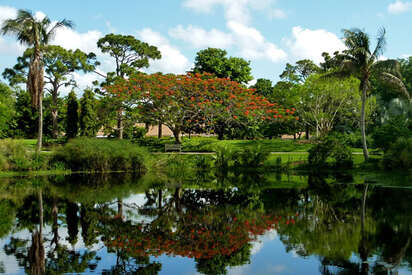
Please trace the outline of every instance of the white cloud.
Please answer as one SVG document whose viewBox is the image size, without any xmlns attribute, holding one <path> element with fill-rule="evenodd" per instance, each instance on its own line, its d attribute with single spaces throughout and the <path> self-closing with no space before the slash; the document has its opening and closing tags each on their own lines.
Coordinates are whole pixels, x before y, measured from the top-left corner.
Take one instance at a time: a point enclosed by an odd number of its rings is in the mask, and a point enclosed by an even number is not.
<svg viewBox="0 0 412 275">
<path fill-rule="evenodd" d="M 97 44 L 98 39 L 104 35 L 100 31 L 94 30 L 88 31 L 84 33 L 77 32 L 76 30 L 64 27 L 56 31 L 56 35 L 51 44 L 59 45 L 67 49 L 73 49 L 71 50 L 79 49 L 87 53 L 92 52 L 99 54 L 100 50 L 98 49 Z"/>
<path fill-rule="evenodd" d="M 398 14 L 406 12 L 410 10 L 412 10 L 412 2 L 404 2 L 400 0 L 396 0 L 396 1 L 388 5 L 388 12 L 391 14 Z"/>
<path fill-rule="evenodd" d="M 162 58 L 159 60 L 155 60 L 150 62 L 149 72 L 157 72 L 170 73 L 183 74 L 191 68 L 192 64 L 188 60 L 176 47 L 172 46 L 168 40 L 159 33 L 154 31 L 150 28 L 146 28 L 138 32 L 139 38 L 144 41 L 157 47 L 162 54 Z"/>
<path fill-rule="evenodd" d="M 274 9 L 270 11 L 269 12 L 269 16 L 270 18 L 283 19 L 287 17 L 286 13 L 282 10 L 278 9 Z"/>
<path fill-rule="evenodd" d="M 3 24 L 3 23 L 6 19 L 15 18 L 17 14 L 17 10 L 14 8 L 6 6 L 0 6 L 0 23 Z"/>
<path fill-rule="evenodd" d="M 190 44 L 196 48 L 202 48 L 211 47 L 222 48 L 235 47 L 241 57 L 251 60 L 266 59 L 275 63 L 281 61 L 287 57 L 286 53 L 274 44 L 266 40 L 262 34 L 258 30 L 237 21 L 228 21 L 227 26 L 230 31 L 226 33 L 215 29 L 208 31 L 201 28 L 192 26 L 184 27 L 179 25 L 168 32 L 170 36 L 176 39 L 180 39 Z"/>
<path fill-rule="evenodd" d="M 63 28 L 57 30 L 56 35 L 51 44 L 58 45 L 68 49 L 74 50 L 79 49 L 85 53 L 94 52 L 101 63 L 99 70 L 104 74 L 110 71 L 114 71 L 114 66 L 113 61 L 110 56 L 101 53 L 100 49 L 97 46 L 97 41 L 104 35 L 99 31 L 93 30 L 82 33 L 70 28 L 63 27 Z M 88 87 L 93 87 L 92 82 L 96 80 L 102 81 L 104 79 L 98 75 L 94 73 L 86 73 L 88 74 L 74 72 L 71 77 L 76 81 L 78 89 L 83 90 Z M 62 89 L 62 95 L 65 96 L 71 89 L 71 87 Z"/>
<path fill-rule="evenodd" d="M 233 40 L 232 35 L 212 28 L 209 32 L 199 27 L 194 26 L 190 25 L 188 27 L 184 27 L 181 25 L 177 26 L 169 31 L 169 35 L 174 38 L 182 40 L 191 44 L 196 48 L 205 48 L 209 47 L 218 48 L 227 48 L 233 44 Z"/>
<path fill-rule="evenodd" d="M 412 57 L 412 54 L 405 54 L 401 55 L 402 56 L 400 57 L 405 59 L 411 57 Z"/>
<path fill-rule="evenodd" d="M 288 56 L 284 51 L 274 44 L 266 40 L 262 34 L 256 29 L 235 21 L 230 21 L 226 24 L 231 31 L 234 37 L 235 43 L 239 48 L 240 54 L 243 57 L 247 59 L 267 59 L 275 63 L 284 59 Z"/>
<path fill-rule="evenodd" d="M 25 48 L 26 47 L 22 45 L 16 41 L 15 37 L 11 37 L 11 36 L 7 37 L 0 36 L 0 55 L 10 56 L 15 55 L 17 56 L 22 54 Z M 15 18 L 17 14 L 17 10 L 14 8 L 6 6 L 0 6 L 0 26 L 2 26 L 5 20 Z"/>
<path fill-rule="evenodd" d="M 185 7 L 193 9 L 198 12 L 209 13 L 212 11 L 215 6 L 219 6 L 223 7 L 224 13 L 227 20 L 241 22 L 246 24 L 250 21 L 251 17 L 251 9 L 261 11 L 267 14 L 269 18 L 286 18 L 286 13 L 279 9 L 273 7 L 275 0 L 186 0 L 183 4 Z"/>
<path fill-rule="evenodd" d="M 322 29 L 314 30 L 309 29 L 305 29 L 299 26 L 297 26 L 292 28 L 292 39 L 284 39 L 288 48 L 290 49 L 290 52 L 294 60 L 305 59 L 310 59 L 317 63 L 323 61 L 321 54 L 324 52 L 332 53 L 339 50 L 340 51 L 345 48 L 343 41 L 336 36 L 336 34 L 327 31 Z"/>
<path fill-rule="evenodd" d="M 35 19 L 40 21 L 44 19 L 46 16 L 46 14 L 40 11 L 36 11 L 34 15 Z"/>
</svg>

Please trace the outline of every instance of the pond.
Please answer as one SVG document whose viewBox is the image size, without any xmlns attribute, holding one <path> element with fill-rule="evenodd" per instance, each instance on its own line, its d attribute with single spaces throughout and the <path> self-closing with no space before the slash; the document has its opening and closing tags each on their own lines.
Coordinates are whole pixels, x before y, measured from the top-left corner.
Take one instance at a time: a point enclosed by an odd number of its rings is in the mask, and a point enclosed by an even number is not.
<svg viewBox="0 0 412 275">
<path fill-rule="evenodd" d="M 0 274 L 63 274 L 67 273 L 124 274 L 412 274 L 412 192 L 409 175 L 338 175 L 232 174 L 221 177 L 210 175 L 196 175 L 188 177 L 169 177 L 158 175 L 146 175 L 142 177 L 126 174 L 102 174 L 38 177 L 0 178 Z"/>
</svg>

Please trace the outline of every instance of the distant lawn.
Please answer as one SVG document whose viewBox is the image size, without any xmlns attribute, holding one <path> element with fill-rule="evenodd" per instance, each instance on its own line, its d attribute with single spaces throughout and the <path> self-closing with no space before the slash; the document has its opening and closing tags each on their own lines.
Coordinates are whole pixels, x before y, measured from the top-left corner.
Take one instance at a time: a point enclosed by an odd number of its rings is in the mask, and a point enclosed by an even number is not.
<svg viewBox="0 0 412 275">
<path fill-rule="evenodd" d="M 307 144 L 305 140 L 294 140 L 276 139 L 268 140 L 270 139 L 262 140 L 219 140 L 215 137 L 184 137 L 182 140 L 182 152 L 215 152 L 218 147 L 225 146 L 235 149 L 244 149 L 248 147 L 252 147 L 261 146 L 264 151 L 273 152 L 307 152 L 312 146 L 312 144 Z M 150 137 L 145 139 L 139 144 L 149 147 L 150 151 L 160 152 L 164 151 L 164 145 L 170 143 L 174 143 L 174 138 L 166 138 L 159 139 Z"/>
<path fill-rule="evenodd" d="M 22 143 L 29 148 L 35 150 L 37 142 L 37 139 L 21 139 Z"/>
</svg>

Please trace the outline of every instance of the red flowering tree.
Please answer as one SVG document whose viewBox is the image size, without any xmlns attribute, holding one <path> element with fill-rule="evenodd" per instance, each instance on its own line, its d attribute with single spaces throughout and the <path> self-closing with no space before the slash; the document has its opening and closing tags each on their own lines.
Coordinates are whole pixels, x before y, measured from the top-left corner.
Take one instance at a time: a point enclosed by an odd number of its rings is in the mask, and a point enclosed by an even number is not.
<svg viewBox="0 0 412 275">
<path fill-rule="evenodd" d="M 111 85 L 105 87 L 108 92 L 123 99 L 131 106 L 138 109 L 141 115 L 151 120 L 161 122 L 167 126 L 173 133 L 177 143 L 180 143 L 180 134 L 186 129 L 195 125 L 207 130 L 214 130 L 217 121 L 222 122 L 226 125 L 236 124 L 245 126 L 258 124 L 265 120 L 288 119 L 293 118 L 294 111 L 286 109 L 275 103 L 271 103 L 265 98 L 254 93 L 254 89 L 248 89 L 238 83 L 225 78 L 215 78 L 208 74 L 188 74 L 184 75 L 162 74 L 154 74 L 150 75 L 138 73 L 126 80 L 122 79 Z"/>
</svg>

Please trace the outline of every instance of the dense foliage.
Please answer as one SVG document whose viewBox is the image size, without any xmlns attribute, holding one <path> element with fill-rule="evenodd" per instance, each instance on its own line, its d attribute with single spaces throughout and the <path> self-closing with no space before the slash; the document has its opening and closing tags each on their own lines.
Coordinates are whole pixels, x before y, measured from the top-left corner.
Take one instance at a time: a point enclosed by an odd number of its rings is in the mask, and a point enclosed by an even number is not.
<svg viewBox="0 0 412 275">
<path fill-rule="evenodd" d="M 145 159 L 147 154 L 146 150 L 137 146 L 129 141 L 121 141 L 100 139 L 79 138 L 75 139 L 72 139 L 62 147 L 55 152 L 54 159 L 55 162 L 62 162 L 69 169 L 73 171 L 93 171 L 97 172 L 120 171 L 126 171 L 143 172 L 145 169 Z"/>
<path fill-rule="evenodd" d="M 309 150 L 309 156 L 308 160 L 310 166 L 315 167 L 325 167 L 330 166 L 338 168 L 348 168 L 352 167 L 353 163 L 352 157 L 352 153 L 350 149 L 344 142 L 341 136 L 330 135 L 321 139 L 320 142 Z"/>
<path fill-rule="evenodd" d="M 154 121 L 161 122 L 170 128 L 176 138 L 176 142 L 180 143 L 180 135 L 183 130 L 191 125 L 200 125 L 205 131 L 210 130 L 218 133 L 222 124 L 226 127 L 241 127 L 246 128 L 255 127 L 263 121 L 268 120 L 299 119 L 293 116 L 296 110 L 283 108 L 276 103 L 272 103 L 264 97 L 255 94 L 253 90 L 245 88 L 238 83 L 225 78 L 215 78 L 208 74 L 166 75 L 158 74 L 148 75 L 139 73 L 126 80 L 119 80 L 114 85 L 106 86 L 106 90 L 115 97 L 121 98 L 131 106 L 138 109 L 142 116 Z"/>
</svg>

